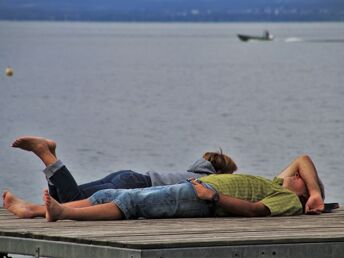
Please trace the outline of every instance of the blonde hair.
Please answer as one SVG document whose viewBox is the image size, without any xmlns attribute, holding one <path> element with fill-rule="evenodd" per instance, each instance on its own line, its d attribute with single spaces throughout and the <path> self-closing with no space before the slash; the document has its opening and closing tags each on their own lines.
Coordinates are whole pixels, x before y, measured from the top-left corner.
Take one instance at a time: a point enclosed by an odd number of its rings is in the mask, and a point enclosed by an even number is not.
<svg viewBox="0 0 344 258">
<path fill-rule="evenodd" d="M 212 164 L 216 172 L 216 173 L 220 174 L 221 173 L 227 173 L 231 174 L 238 169 L 234 161 L 228 156 L 222 153 L 222 151 L 220 148 L 219 152 L 208 152 L 204 153 L 203 158 L 208 161 Z"/>
</svg>

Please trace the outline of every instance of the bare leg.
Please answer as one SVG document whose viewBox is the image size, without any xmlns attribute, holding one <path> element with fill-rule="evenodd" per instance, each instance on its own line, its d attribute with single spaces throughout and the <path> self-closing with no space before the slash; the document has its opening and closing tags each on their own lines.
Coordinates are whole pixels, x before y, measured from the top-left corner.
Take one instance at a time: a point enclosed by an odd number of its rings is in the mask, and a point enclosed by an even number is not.
<svg viewBox="0 0 344 258">
<path fill-rule="evenodd" d="M 93 205 L 87 201 L 89 206 L 86 206 L 85 200 L 81 200 L 85 206 L 81 208 L 76 208 L 65 205 L 60 204 L 54 199 L 50 196 L 48 191 L 45 189 L 43 198 L 45 203 L 46 209 L 46 217 L 47 221 L 52 222 L 59 220 L 67 219 L 78 220 L 114 220 L 123 219 L 123 214 L 119 208 L 113 203 L 109 203 L 96 205 Z M 77 201 L 73 203 L 80 202 Z"/>
<path fill-rule="evenodd" d="M 50 191 L 54 198 L 61 202 L 68 202 L 72 200 L 76 200 L 81 199 L 84 195 L 80 190 L 77 183 L 66 167 L 62 166 L 63 167 L 53 167 L 54 171 L 52 171 L 48 168 L 43 171 L 45 174 L 48 182 L 48 186 Z M 55 149 L 56 151 L 56 142 L 46 138 L 31 136 L 25 136 L 16 139 L 13 143 L 12 147 L 21 149 L 35 153 L 43 162 L 45 165 L 47 167 L 56 163 L 57 159 Z M 59 163 L 56 165 L 60 166 L 63 163 Z M 60 172 L 55 175 L 55 172 Z"/>
<path fill-rule="evenodd" d="M 16 215 L 20 218 L 24 218 L 45 217 L 46 215 L 46 209 L 45 205 L 41 205 L 28 202 L 21 199 L 16 196 L 10 192 L 9 191 L 5 191 L 2 195 L 3 201 L 3 205 L 7 210 Z M 63 204 L 67 207 L 79 208 L 86 207 L 90 206 L 89 200 L 85 199 L 84 200 L 76 201 Z"/>
<path fill-rule="evenodd" d="M 8 191 L 7 191 L 2 194 L 3 201 L 3 205 L 7 210 L 21 218 L 45 217 L 45 210 L 46 212 L 45 206 L 41 205 L 34 204 L 29 202 L 27 202 L 17 197 L 10 192 Z"/>
<path fill-rule="evenodd" d="M 55 149 L 56 151 L 56 143 L 53 141 L 49 139 L 40 137 L 29 136 L 25 136 L 17 139 L 13 142 L 12 147 L 19 148 L 27 151 L 31 151 L 37 155 L 43 162 L 46 166 L 48 166 L 56 162 L 57 161 L 56 154 Z"/>
</svg>

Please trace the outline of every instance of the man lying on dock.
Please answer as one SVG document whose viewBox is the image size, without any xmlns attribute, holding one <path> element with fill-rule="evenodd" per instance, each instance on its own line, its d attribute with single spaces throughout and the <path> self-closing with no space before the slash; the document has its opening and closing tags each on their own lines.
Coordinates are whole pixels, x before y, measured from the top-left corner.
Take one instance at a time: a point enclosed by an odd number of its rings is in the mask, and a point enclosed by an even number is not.
<svg viewBox="0 0 344 258">
<path fill-rule="evenodd" d="M 100 190 L 87 199 L 61 204 L 51 197 L 47 189 L 44 192 L 43 198 L 46 212 L 45 217 L 50 222 L 66 219 L 79 220 L 109 220 L 145 218 L 207 217 L 212 216 L 281 216 L 305 214 L 320 214 L 324 208 L 324 189 L 311 158 L 305 154 L 296 159 L 273 180 L 269 180 L 258 176 L 238 174 L 231 174 L 211 175 L 203 177 L 198 180 L 192 179 L 187 182 L 178 184 L 137 189 L 114 189 Z M 18 198 L 9 192 L 3 193 L 4 207 L 19 217 L 24 212 L 31 212 L 35 209 L 41 209 L 42 206 L 26 202 Z"/>
</svg>

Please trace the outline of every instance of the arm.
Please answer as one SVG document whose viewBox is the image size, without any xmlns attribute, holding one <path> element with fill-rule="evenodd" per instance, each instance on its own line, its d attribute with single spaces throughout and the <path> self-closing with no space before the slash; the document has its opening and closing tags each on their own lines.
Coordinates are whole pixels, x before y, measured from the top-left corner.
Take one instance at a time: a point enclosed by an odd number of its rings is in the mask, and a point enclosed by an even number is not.
<svg viewBox="0 0 344 258">
<path fill-rule="evenodd" d="M 309 194 L 309 198 L 306 204 L 305 209 L 306 213 L 314 213 L 319 214 L 324 208 L 324 203 L 320 188 L 321 182 L 319 178 L 315 167 L 313 162 L 310 157 L 306 155 L 302 155 L 297 158 L 286 168 L 277 176 L 280 178 L 290 177 L 298 173 L 305 183 Z"/>
<path fill-rule="evenodd" d="M 236 198 L 226 195 L 220 193 L 218 202 L 216 204 L 220 206 L 230 213 L 242 216 L 252 217 L 259 216 L 266 216 L 270 215 L 270 211 L 263 203 L 259 202 L 252 202 Z M 205 200 L 211 201 L 215 193 L 214 191 L 205 187 L 200 183 L 195 180 L 191 180 L 197 195 L 200 199 Z"/>
</svg>

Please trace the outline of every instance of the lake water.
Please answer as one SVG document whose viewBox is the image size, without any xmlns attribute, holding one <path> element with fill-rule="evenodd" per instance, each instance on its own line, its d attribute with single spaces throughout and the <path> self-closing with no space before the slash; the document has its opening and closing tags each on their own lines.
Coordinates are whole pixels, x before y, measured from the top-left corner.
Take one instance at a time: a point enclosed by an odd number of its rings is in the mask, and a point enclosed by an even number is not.
<svg viewBox="0 0 344 258">
<path fill-rule="evenodd" d="M 33 154 L 10 147 L 12 141 L 20 135 L 38 135 L 48 137 L 58 142 L 57 154 L 68 166 L 79 183 L 102 177 L 111 171 L 129 168 L 141 172 L 149 170 L 166 171 L 184 170 L 205 151 L 215 151 L 221 148 L 235 159 L 241 171 L 271 178 L 298 155 L 306 153 L 312 157 L 325 184 L 328 202 L 334 201 L 343 203 L 344 133 L 344 23 L 150 23 L 132 23 L 0 22 L 0 190 L 9 189 L 26 199 L 40 203 L 45 180 L 41 172 L 43 165 Z M 276 39 L 271 42 L 239 42 L 236 33 L 261 34 L 264 29 L 269 29 Z M 6 77 L 4 72 L 8 65 L 14 68 L 14 77 Z"/>
</svg>

